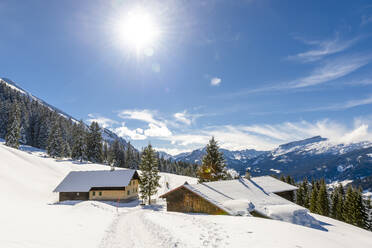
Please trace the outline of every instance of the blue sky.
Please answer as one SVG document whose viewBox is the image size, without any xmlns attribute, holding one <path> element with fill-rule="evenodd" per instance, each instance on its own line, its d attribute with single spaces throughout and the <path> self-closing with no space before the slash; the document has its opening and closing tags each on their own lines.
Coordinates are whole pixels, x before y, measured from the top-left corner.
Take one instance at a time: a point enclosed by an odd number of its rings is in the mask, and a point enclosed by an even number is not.
<svg viewBox="0 0 372 248">
<path fill-rule="evenodd" d="M 327 137 L 336 142 L 348 142 L 372 139 L 370 127 L 372 120 L 371 108 L 372 100 L 372 3 L 368 1 L 295 1 L 244 0 L 230 1 L 217 0 L 205 1 L 122 1 L 118 0 L 96 1 L 4 1 L 0 1 L 0 77 L 10 78 L 28 91 L 77 118 L 88 122 L 94 120 L 129 140 L 139 149 L 150 142 L 158 149 L 174 154 L 204 146 L 213 134 L 222 146 L 229 149 L 271 149 L 279 144 L 316 135 Z M 138 9 L 150 16 L 159 33 L 156 40 L 139 49 L 127 44 L 118 33 L 118 22 L 134 9 Z"/>
</svg>

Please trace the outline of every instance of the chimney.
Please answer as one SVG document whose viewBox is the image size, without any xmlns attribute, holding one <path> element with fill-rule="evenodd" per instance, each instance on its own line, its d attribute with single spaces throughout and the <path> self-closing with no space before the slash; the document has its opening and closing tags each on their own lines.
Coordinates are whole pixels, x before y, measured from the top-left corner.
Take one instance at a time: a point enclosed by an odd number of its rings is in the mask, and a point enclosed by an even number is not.
<svg viewBox="0 0 372 248">
<path fill-rule="evenodd" d="M 249 167 L 248 169 L 247 167 L 245 174 L 245 178 L 249 180 L 250 180 L 251 176 Z"/>
</svg>

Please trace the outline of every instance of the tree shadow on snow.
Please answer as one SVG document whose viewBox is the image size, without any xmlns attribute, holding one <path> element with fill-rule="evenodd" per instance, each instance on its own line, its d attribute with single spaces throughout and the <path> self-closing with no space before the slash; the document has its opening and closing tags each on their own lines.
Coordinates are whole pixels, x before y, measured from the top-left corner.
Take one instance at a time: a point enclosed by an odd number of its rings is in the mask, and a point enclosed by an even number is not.
<svg viewBox="0 0 372 248">
<path fill-rule="evenodd" d="M 135 200 L 128 202 L 122 202 L 106 201 L 102 201 L 84 200 L 70 200 L 66 201 L 52 203 L 48 203 L 48 205 L 57 205 L 55 206 L 61 205 L 70 206 L 74 206 L 81 203 L 93 203 L 93 204 L 97 203 L 101 203 L 115 207 L 120 208 L 129 208 L 136 207 L 140 205 L 140 201 L 139 200 Z"/>
<path fill-rule="evenodd" d="M 153 204 L 151 205 L 143 205 L 142 208 L 144 209 L 156 211 L 162 211 L 164 210 L 164 206 L 157 204 Z"/>
</svg>

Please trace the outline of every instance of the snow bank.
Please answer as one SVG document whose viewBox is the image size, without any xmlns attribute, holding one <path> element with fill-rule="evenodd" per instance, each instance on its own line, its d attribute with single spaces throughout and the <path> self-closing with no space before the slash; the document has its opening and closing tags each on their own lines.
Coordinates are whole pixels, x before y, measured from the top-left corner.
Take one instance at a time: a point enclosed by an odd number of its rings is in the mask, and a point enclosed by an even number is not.
<svg viewBox="0 0 372 248">
<path fill-rule="evenodd" d="M 320 223 L 315 218 L 310 215 L 308 210 L 304 208 L 298 208 L 297 206 L 293 205 L 269 205 L 266 209 L 266 215 L 271 218 L 277 220 L 283 221 L 295 224 L 311 227 L 315 227 L 320 226 Z"/>
<path fill-rule="evenodd" d="M 239 199 L 235 200 L 230 200 L 226 201 L 223 203 L 224 207 L 231 209 L 233 209 L 236 211 L 237 215 L 244 216 L 251 216 L 251 214 L 249 213 L 253 211 L 255 207 L 253 203 L 251 201 L 244 199 Z"/>
</svg>

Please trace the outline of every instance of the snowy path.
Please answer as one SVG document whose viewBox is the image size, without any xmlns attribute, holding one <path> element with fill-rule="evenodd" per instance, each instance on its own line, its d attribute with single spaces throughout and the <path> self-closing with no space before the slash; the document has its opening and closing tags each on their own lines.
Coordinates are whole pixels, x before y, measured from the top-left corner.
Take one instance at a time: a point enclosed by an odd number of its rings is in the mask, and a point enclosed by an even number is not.
<svg viewBox="0 0 372 248">
<path fill-rule="evenodd" d="M 227 241 L 228 237 L 222 226 L 216 223 L 201 219 L 197 216 L 181 215 L 157 211 L 138 209 L 124 213 L 120 213 L 108 229 L 100 245 L 101 248 L 115 248 L 138 247 L 144 248 L 149 247 L 155 248 L 160 247 L 225 247 L 229 245 Z"/>
<path fill-rule="evenodd" d="M 134 210 L 126 213 L 120 213 L 106 232 L 106 235 L 101 242 L 100 247 L 105 248 L 148 247 L 186 247 L 186 246 L 181 244 L 178 240 L 174 240 L 167 230 L 145 219 L 146 211 L 139 209 Z"/>
</svg>

